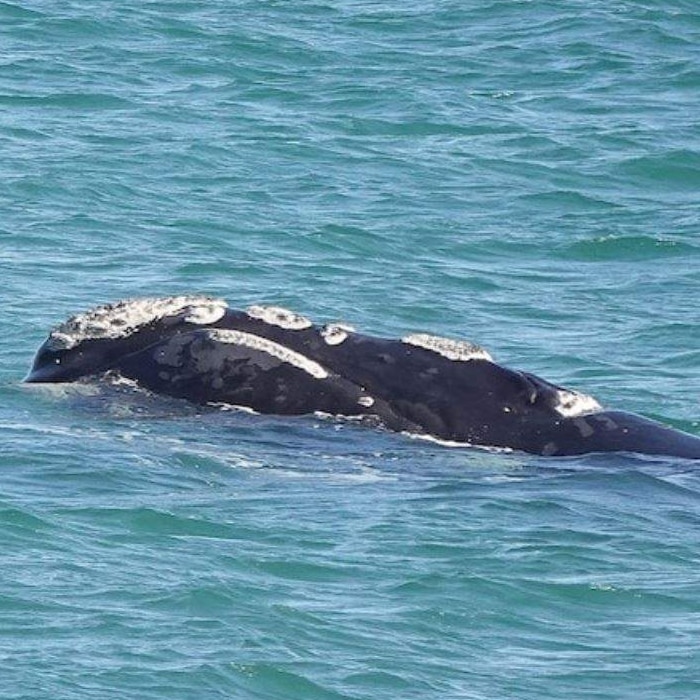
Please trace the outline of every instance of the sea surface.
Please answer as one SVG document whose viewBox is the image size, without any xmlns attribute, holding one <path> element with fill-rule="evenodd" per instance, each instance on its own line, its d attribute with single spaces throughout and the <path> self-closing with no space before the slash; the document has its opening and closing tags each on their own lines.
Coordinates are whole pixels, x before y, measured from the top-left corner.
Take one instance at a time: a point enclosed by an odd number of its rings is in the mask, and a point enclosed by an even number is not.
<svg viewBox="0 0 700 700">
<path fill-rule="evenodd" d="M 700 466 L 680 459 L 609 454 L 562 459 L 438 445 L 374 429 L 310 417 L 286 419 L 199 408 L 125 388 L 22 386 L 35 350 L 53 325 L 96 304 L 125 298 L 197 292 L 225 297 L 234 308 L 262 302 L 286 306 L 319 322 L 345 320 L 363 331 L 389 336 L 421 331 L 479 342 L 501 362 L 593 395 L 606 406 L 632 410 L 700 436 L 700 6 L 696 0 L 393 0 L 5 1 L 0 2 L 0 697 L 4 700 L 398 700 L 588 699 L 687 700 L 700 698 Z"/>
</svg>

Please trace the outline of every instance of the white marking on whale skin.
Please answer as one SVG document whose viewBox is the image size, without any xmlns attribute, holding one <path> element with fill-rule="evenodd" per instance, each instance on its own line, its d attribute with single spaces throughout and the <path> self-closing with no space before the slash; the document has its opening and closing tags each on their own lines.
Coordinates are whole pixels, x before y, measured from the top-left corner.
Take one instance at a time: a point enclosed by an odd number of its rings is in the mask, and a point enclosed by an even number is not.
<svg viewBox="0 0 700 700">
<path fill-rule="evenodd" d="M 307 318 L 282 307 L 274 306 L 253 305 L 246 309 L 246 313 L 250 317 L 287 330 L 302 330 L 313 326 L 312 322 Z"/>
<path fill-rule="evenodd" d="M 369 395 L 365 395 L 358 398 L 357 403 L 360 405 L 368 408 L 374 405 L 375 399 Z"/>
<path fill-rule="evenodd" d="M 205 334 L 214 341 L 248 348 L 264 353 L 304 371 L 317 379 L 326 379 L 330 374 L 323 366 L 301 354 L 271 340 L 246 332 L 236 330 L 210 329 Z"/>
<path fill-rule="evenodd" d="M 334 346 L 340 344 L 345 341 L 350 333 L 355 332 L 355 328 L 349 325 L 341 323 L 326 324 L 321 331 L 321 335 L 326 343 L 326 344 Z"/>
<path fill-rule="evenodd" d="M 560 389 L 556 391 L 557 399 L 553 409 L 562 416 L 569 418 L 574 418 L 591 414 L 596 413 L 603 410 L 601 405 L 592 397 L 588 395 L 568 390 Z"/>
<path fill-rule="evenodd" d="M 454 361 L 461 361 L 482 360 L 493 361 L 491 355 L 483 348 L 467 341 L 456 340 L 443 337 L 420 333 L 406 336 L 401 339 L 404 343 L 432 351 Z"/>
<path fill-rule="evenodd" d="M 206 325 L 214 323 L 224 316 L 228 306 L 225 300 L 203 296 L 181 296 L 158 298 L 128 299 L 112 304 L 98 306 L 82 314 L 75 315 L 52 330 L 48 342 L 49 348 L 55 350 L 68 350 L 87 340 L 124 338 L 155 321 L 172 317 L 174 322 L 183 321 L 199 325 Z"/>
</svg>

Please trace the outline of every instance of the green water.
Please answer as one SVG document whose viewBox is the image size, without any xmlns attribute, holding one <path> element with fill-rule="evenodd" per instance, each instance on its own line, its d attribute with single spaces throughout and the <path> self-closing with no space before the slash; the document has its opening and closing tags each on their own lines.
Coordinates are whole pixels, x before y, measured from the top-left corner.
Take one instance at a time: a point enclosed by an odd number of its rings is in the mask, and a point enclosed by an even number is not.
<svg viewBox="0 0 700 700">
<path fill-rule="evenodd" d="M 321 421 L 207 412 L 126 390 L 96 395 L 19 385 L 49 327 L 96 303 L 142 295 L 203 292 L 224 296 L 235 308 L 262 301 L 287 306 L 320 321 L 345 320 L 363 331 L 392 335 L 424 331 L 474 340 L 503 362 L 594 395 L 607 406 L 636 411 L 699 435 L 700 161 L 700 13 L 695 2 L 310 2 L 56 2 L 0 3 L 0 426 L 0 697 L 15 700 L 54 698 L 466 699 L 694 699 L 700 695 L 700 481 L 693 466 L 680 460 L 613 455 L 558 459 L 443 448 L 379 431 Z"/>
</svg>

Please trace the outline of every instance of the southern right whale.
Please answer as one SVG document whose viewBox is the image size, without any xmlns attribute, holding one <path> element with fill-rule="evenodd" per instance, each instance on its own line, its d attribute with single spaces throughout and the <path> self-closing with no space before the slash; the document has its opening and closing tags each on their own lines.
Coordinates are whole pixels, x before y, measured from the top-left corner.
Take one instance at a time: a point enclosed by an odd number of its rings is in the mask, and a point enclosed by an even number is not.
<svg viewBox="0 0 700 700">
<path fill-rule="evenodd" d="M 511 369 L 496 363 L 484 349 L 471 343 L 421 333 L 394 340 L 364 335 L 343 324 L 315 325 L 304 317 L 279 307 L 253 306 L 244 311 L 230 309 L 224 300 L 195 296 L 178 297 L 134 299 L 96 307 L 55 327 L 37 353 L 26 382 L 68 382 L 117 374 L 131 379 L 147 390 L 201 404 L 230 404 L 269 414 L 296 415 L 315 413 L 350 416 L 370 416 L 390 429 L 435 437 L 444 441 L 519 450 L 540 455 L 575 455 L 584 453 L 622 451 L 700 459 L 700 438 L 634 414 L 602 408 L 593 398 L 556 385 L 527 372 Z"/>
</svg>

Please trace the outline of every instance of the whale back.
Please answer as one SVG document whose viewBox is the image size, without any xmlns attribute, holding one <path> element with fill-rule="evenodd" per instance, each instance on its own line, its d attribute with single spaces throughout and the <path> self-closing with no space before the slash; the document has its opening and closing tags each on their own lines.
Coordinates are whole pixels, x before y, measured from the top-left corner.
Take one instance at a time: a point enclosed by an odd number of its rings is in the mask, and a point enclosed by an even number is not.
<svg viewBox="0 0 700 700">
<path fill-rule="evenodd" d="M 68 382 L 116 371 L 149 390 L 199 403 L 243 406 L 262 413 L 295 414 L 315 413 L 374 418 L 389 429 L 428 435 L 451 442 L 516 449 L 542 455 L 567 455 L 601 451 L 635 451 L 700 459 L 700 439 L 632 414 L 605 410 L 591 397 L 557 385 L 531 374 L 502 366 L 477 344 L 420 333 L 394 339 L 363 335 L 346 324 L 315 325 L 308 319 L 278 306 L 253 306 L 244 311 L 231 310 L 224 301 L 208 297 L 184 296 L 155 299 L 131 300 L 100 306 L 55 327 L 38 351 L 26 382 Z"/>
</svg>

